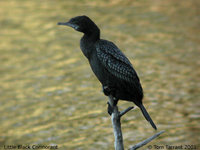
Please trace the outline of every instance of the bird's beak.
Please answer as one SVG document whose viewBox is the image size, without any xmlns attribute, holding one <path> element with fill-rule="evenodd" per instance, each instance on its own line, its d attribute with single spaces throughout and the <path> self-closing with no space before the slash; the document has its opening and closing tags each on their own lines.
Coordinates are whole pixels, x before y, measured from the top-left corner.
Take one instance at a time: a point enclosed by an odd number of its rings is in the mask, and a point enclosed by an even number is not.
<svg viewBox="0 0 200 150">
<path fill-rule="evenodd" d="M 70 23 L 68 22 L 58 22 L 57 25 L 65 25 L 70 26 Z"/>
<path fill-rule="evenodd" d="M 78 29 L 78 26 L 69 22 L 58 22 L 57 26 L 58 25 L 64 25 L 69 26 L 75 29 Z"/>
</svg>

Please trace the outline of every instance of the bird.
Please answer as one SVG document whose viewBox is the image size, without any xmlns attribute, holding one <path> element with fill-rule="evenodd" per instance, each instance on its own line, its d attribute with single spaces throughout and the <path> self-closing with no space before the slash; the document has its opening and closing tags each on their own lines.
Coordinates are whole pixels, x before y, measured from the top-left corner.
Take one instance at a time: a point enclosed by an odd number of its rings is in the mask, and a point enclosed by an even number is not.
<svg viewBox="0 0 200 150">
<path fill-rule="evenodd" d="M 157 128 L 144 106 L 142 101 L 143 97 L 143 90 L 141 85 L 140 80 L 136 72 L 128 58 L 125 55 L 113 42 L 106 40 L 100 38 L 100 30 L 96 24 L 86 15 L 77 16 L 70 19 L 66 22 L 58 22 L 58 25 L 65 25 L 71 27 L 77 31 L 82 32 L 83 35 L 80 41 L 80 47 L 84 55 L 88 60 L 92 70 L 102 85 L 103 91 L 106 96 L 110 96 L 114 97 L 115 105 L 117 104 L 118 100 L 123 100 L 127 101 L 132 102 L 139 107 L 146 120 L 150 123 L 152 127 L 156 130 Z M 112 112 L 107 111 L 111 114 Z"/>
</svg>

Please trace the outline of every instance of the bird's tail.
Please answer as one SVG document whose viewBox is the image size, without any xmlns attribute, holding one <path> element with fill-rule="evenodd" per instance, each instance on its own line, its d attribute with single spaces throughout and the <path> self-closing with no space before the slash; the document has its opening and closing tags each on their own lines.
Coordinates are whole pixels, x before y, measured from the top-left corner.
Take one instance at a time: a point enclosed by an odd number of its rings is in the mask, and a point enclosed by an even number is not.
<svg viewBox="0 0 200 150">
<path fill-rule="evenodd" d="M 140 103 L 139 107 L 141 110 L 145 118 L 151 125 L 156 131 L 157 129 L 157 128 L 153 121 L 152 120 L 148 113 L 142 103 L 141 105 Z"/>
</svg>

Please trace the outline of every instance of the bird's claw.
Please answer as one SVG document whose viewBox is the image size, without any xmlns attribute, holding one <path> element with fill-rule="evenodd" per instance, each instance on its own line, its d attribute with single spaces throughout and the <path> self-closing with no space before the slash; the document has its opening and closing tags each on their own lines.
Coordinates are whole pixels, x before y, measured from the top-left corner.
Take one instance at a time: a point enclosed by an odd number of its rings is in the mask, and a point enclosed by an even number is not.
<svg viewBox="0 0 200 150">
<path fill-rule="evenodd" d="M 107 102 L 108 106 L 107 111 L 110 116 L 111 116 L 113 111 L 113 107 L 111 106 L 109 102 Z"/>
<path fill-rule="evenodd" d="M 111 116 L 113 112 L 113 108 L 114 109 L 110 104 L 111 103 L 107 102 L 108 106 L 107 110 L 109 115 Z M 117 99 L 113 97 L 114 101 L 114 104 L 112 105 L 116 106 L 118 102 L 118 100 Z"/>
<path fill-rule="evenodd" d="M 107 96 L 109 96 L 111 92 L 111 90 L 108 86 L 104 86 L 102 87 L 103 89 L 103 93 Z"/>
</svg>

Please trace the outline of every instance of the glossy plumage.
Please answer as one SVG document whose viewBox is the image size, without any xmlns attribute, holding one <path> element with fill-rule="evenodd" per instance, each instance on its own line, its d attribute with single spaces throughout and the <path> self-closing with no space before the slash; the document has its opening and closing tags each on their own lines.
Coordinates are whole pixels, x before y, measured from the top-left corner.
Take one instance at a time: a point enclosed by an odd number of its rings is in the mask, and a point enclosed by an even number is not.
<svg viewBox="0 0 200 150">
<path fill-rule="evenodd" d="M 115 44 L 111 42 L 106 40 L 100 39 L 100 31 L 96 24 L 87 16 L 77 16 L 64 23 L 57 23 L 60 25 L 65 25 L 69 26 L 73 28 L 77 31 L 84 33 L 84 35 L 81 39 L 80 44 L 81 49 L 83 53 L 87 58 L 94 73 L 103 86 L 103 90 L 105 95 L 112 95 L 116 100 L 116 101 L 120 100 L 124 100 L 134 102 L 141 110 L 143 114 L 147 121 L 149 121 L 153 128 L 157 129 L 142 103 L 143 96 L 143 92 L 141 84 L 137 74 L 132 65 L 128 59 L 120 50 Z"/>
</svg>

